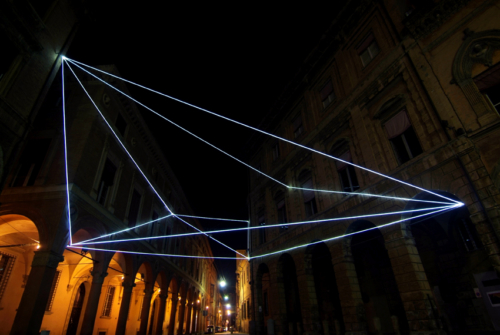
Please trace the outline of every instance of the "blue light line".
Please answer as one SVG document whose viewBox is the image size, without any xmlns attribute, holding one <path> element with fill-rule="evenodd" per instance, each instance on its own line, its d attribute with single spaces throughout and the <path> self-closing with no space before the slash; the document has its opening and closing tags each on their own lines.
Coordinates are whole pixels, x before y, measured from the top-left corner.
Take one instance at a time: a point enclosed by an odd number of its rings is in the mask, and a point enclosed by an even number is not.
<svg viewBox="0 0 500 335">
<path fill-rule="evenodd" d="M 97 239 L 103 238 L 109 236 L 110 236 L 124 232 L 138 228 L 145 225 L 166 219 L 172 216 L 172 214 L 168 214 L 170 215 L 153 220 L 152 220 L 136 226 L 128 228 L 115 232 L 103 235 L 93 238 L 79 242 L 76 243 L 83 243 L 93 241 Z"/>
<path fill-rule="evenodd" d="M 336 218 L 323 219 L 285 223 L 279 223 L 275 224 L 254 226 L 239 228 L 233 228 L 221 230 L 205 231 L 206 234 L 224 233 L 249 230 L 261 229 L 265 229 L 284 226 L 283 225 L 291 226 L 316 223 L 320 223 L 338 221 L 359 219 L 384 216 L 405 214 L 417 212 L 428 211 L 451 208 L 460 207 L 458 204 L 429 208 L 399 211 L 393 212 L 369 214 L 365 215 Z M 92 244 L 98 244 L 115 243 L 131 241 L 135 241 L 167 238 L 184 237 L 198 235 L 201 233 L 182 233 L 180 234 L 176 234 L 156 236 L 133 238 L 129 238 L 117 240 L 97 241 L 92 242 Z M 88 244 L 88 239 L 87 241 L 76 242 L 72 245 L 79 245 Z"/>
<path fill-rule="evenodd" d="M 207 141 L 167 118 L 139 101 L 88 71 L 77 64 L 74 65 L 111 88 L 127 97 L 136 103 L 173 125 L 194 137 L 213 148 L 258 173 L 263 175 L 281 185 L 289 189 L 311 190 L 312 189 L 289 186 L 242 161 Z M 409 201 L 430 203 L 447 204 L 451 204 L 449 203 L 438 202 L 429 200 L 421 200 L 409 198 L 403 198 L 365 193 L 358 193 L 337 191 L 321 190 L 314 189 L 314 191 L 349 195 L 351 196 L 356 195 L 360 195 L 372 197 L 384 198 L 402 201 Z M 400 182 L 409 186 L 418 187 L 398 180 L 368 169 L 364 168 L 364 169 L 396 181 Z M 344 161 L 329 155 L 323 154 L 328 157 L 336 159 L 344 162 Z M 110 75 L 128 82 L 128 81 L 116 76 L 109 74 Z M 99 70 L 97 71 L 107 74 L 109 73 Z M 305 147 L 306 149 L 314 151 L 316 150 Z M 352 163 L 349 163 L 351 165 L 358 166 Z M 458 201 L 453 201 L 452 205 Z M 97 69 L 88 66 L 91 68 L 97 70 Z M 448 199 L 448 198 L 441 196 L 443 198 Z M 295 143 L 290 141 L 288 142 Z M 79 62 L 75 62 L 80 64 Z"/>
<path fill-rule="evenodd" d="M 68 67 L 73 74 L 80 85 L 86 94 L 113 134 L 117 140 L 124 150 L 128 155 L 134 164 L 143 176 L 168 211 L 175 217 L 176 217 L 183 222 L 194 229 L 200 232 L 209 238 L 222 245 L 228 248 L 232 251 L 238 253 L 237 251 L 229 247 L 223 243 L 201 231 L 201 230 L 182 219 L 178 217 L 171 211 L 167 205 L 163 200 L 156 190 L 137 163 L 121 141 L 113 129 L 89 94 L 79 79 L 74 72 L 69 63 L 67 63 Z"/>
<path fill-rule="evenodd" d="M 67 203 L 67 208 L 68 224 L 69 236 L 70 244 L 72 244 L 72 227 L 70 208 L 69 180 L 68 165 L 68 160 L 67 139 L 66 120 L 65 97 L 64 62 L 65 58 L 63 55 L 61 58 L 61 67 L 62 89 L 62 101 L 63 123 L 64 152 L 65 168 L 66 189 Z"/>
<path fill-rule="evenodd" d="M 212 220 L 225 221 L 238 222 L 247 223 L 250 221 L 246 220 L 230 219 L 223 218 L 219 218 L 205 217 L 200 216 L 184 215 L 176 214 L 177 217 L 183 217 L 201 219 Z"/>
<path fill-rule="evenodd" d="M 148 255 L 168 257 L 190 258 L 211 259 L 222 259 L 233 260 L 237 258 L 235 257 L 227 257 L 205 256 L 200 256 L 182 255 L 170 254 L 156 253 L 152 253 L 133 251 L 116 250 L 104 249 L 97 248 L 85 247 L 85 249 L 90 250 L 103 251 L 107 252 L 120 253 L 133 254 L 144 255 Z M 70 248 L 80 249 L 83 247 L 72 244 L 74 245 L 70 245 L 66 247 Z M 246 255 L 245 258 L 247 258 Z"/>
<path fill-rule="evenodd" d="M 457 204 L 452 206 L 432 212 L 409 218 L 405 218 L 385 224 L 366 229 L 359 231 L 341 235 L 326 239 L 308 243 L 293 247 L 284 249 L 277 251 L 260 255 L 250 256 L 250 260 L 251 259 L 273 255 L 301 248 L 320 243 L 325 242 L 325 243 L 331 241 L 358 234 L 369 231 L 382 228 L 409 220 L 411 220 L 429 215 L 434 214 L 455 208 L 459 207 L 461 205 Z"/>
<path fill-rule="evenodd" d="M 131 84 L 142 88 L 170 99 L 181 103 L 225 120 L 256 131 L 268 136 L 275 138 L 310 151 L 333 159 L 375 174 L 383 177 L 403 184 L 434 195 L 452 202 L 453 203 L 461 203 L 434 192 L 425 189 L 398 179 L 364 167 L 358 165 L 327 154 L 317 150 L 278 136 L 229 118 L 192 104 L 144 86 L 125 79 L 79 62 L 69 59 L 67 60 L 71 62 L 80 64 L 84 66 L 106 74 Z M 255 170 L 257 169 L 251 168 Z"/>
</svg>

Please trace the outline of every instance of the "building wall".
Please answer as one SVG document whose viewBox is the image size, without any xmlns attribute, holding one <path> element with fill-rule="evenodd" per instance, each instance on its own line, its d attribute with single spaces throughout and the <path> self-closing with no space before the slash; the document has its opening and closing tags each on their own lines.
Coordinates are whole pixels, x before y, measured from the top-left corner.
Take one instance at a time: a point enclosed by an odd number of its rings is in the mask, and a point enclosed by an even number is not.
<svg viewBox="0 0 500 335">
<path fill-rule="evenodd" d="M 0 252 L 10 270 L 1 274 L 0 287 L 4 287 L 0 302 L 0 318 L 3 324 L 0 334 L 23 334 L 49 330 L 51 334 L 193 334 L 203 332 L 207 320 L 201 311 L 210 299 L 210 287 L 216 283 L 217 275 L 207 238 L 202 235 L 185 238 L 150 239 L 148 237 L 181 234 L 193 230 L 172 217 L 161 219 L 169 213 L 158 196 L 176 213 L 189 214 L 191 210 L 180 186 L 135 106 L 94 78 L 81 76 L 82 82 L 97 105 L 158 193 L 154 192 L 130 158 L 123 150 L 75 80 L 66 77 L 66 120 L 71 231 L 68 225 L 66 191 L 63 125 L 60 100 L 51 98 L 61 94 L 61 82 L 55 81 L 39 113 L 31 131 L 0 196 L 0 234 L 6 243 Z M 127 229 L 114 237 L 119 239 L 144 238 L 138 241 L 99 244 L 94 241 L 82 248 L 67 248 L 70 236 L 73 243 Z M 133 252 L 208 257 L 204 259 L 169 256 L 158 257 Z M 137 217 L 134 223 L 134 191 L 141 195 L 136 207 Z M 104 70 L 119 74 L 113 66 L 103 66 Z M 196 228 L 200 227 L 198 221 L 189 219 L 189 223 Z M 131 253 L 110 252 L 95 249 L 131 251 Z M 134 227 L 156 219 L 157 223 Z M 126 90 L 126 86 L 118 84 L 121 90 Z"/>
<path fill-rule="evenodd" d="M 255 313 L 258 333 L 274 332 L 280 334 L 407 332 L 433 333 L 438 330 L 474 332 L 498 329 L 498 313 L 486 296 L 494 287 L 481 289 L 482 298 L 474 296 L 474 288 L 482 287 L 482 278 L 498 278 L 499 265 L 498 239 L 499 235 L 497 165 L 498 113 L 478 87 L 477 76 L 491 70 L 498 61 L 496 1 L 475 1 L 418 3 L 398 1 L 350 1 L 326 34 L 325 40 L 311 54 L 299 75 L 282 97 L 281 109 L 271 110 L 268 130 L 277 135 L 417 186 L 463 202 L 465 206 L 448 214 L 417 221 L 415 213 L 299 225 L 279 225 L 285 223 L 391 212 L 425 208 L 415 202 L 356 196 L 363 193 L 428 200 L 440 198 L 357 168 L 347 172 L 331 159 L 264 136 L 252 148 L 251 164 L 286 185 L 300 187 L 309 179 L 313 188 L 324 190 L 346 190 L 353 195 L 315 192 L 312 196 L 299 190 L 287 189 L 259 174 L 252 172 L 250 178 L 250 206 L 253 225 L 278 225 L 264 231 L 252 230 L 252 246 Z M 416 153 L 407 159 L 396 148 L 398 135 L 391 138 L 387 126 L 403 110 L 416 139 L 404 148 Z M 367 229 L 371 231 L 319 243 L 324 240 Z M 403 223 L 384 226 L 387 222 L 406 219 Z"/>
<path fill-rule="evenodd" d="M 237 312 L 236 323 L 236 330 L 245 333 L 249 333 L 250 331 L 249 325 L 252 318 L 251 307 L 251 287 L 250 283 L 251 279 L 250 270 L 250 262 L 237 254 L 236 265 L 236 276 L 237 280 L 236 287 L 236 308 Z M 246 254 L 246 250 L 238 250 L 241 254 Z"/>
</svg>

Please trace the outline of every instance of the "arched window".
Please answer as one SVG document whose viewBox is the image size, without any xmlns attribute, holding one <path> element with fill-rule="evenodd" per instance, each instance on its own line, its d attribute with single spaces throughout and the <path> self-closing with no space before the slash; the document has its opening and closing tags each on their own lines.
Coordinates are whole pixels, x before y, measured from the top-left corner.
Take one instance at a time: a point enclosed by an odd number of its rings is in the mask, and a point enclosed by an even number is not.
<svg viewBox="0 0 500 335">
<path fill-rule="evenodd" d="M 359 182 L 358 182 L 355 170 L 353 166 L 337 160 L 336 165 L 337 169 L 340 179 L 342 186 L 343 192 L 353 192 L 359 189 Z M 351 151 L 349 149 L 342 154 L 338 157 L 343 160 L 348 162 L 352 162 Z"/>
<path fill-rule="evenodd" d="M 309 217 L 317 213 L 317 206 L 315 198 L 315 192 L 311 189 L 315 188 L 313 186 L 312 174 L 309 170 L 305 170 L 300 173 L 299 178 L 300 187 L 304 189 L 309 189 L 307 190 L 302 190 L 303 200 L 305 209 L 306 217 Z"/>
</svg>

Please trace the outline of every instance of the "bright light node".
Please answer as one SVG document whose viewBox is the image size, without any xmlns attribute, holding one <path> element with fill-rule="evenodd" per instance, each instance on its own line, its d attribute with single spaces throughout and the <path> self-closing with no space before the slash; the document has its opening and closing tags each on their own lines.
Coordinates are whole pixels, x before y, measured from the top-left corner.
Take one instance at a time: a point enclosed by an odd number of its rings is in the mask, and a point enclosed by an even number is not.
<svg viewBox="0 0 500 335">
<path fill-rule="evenodd" d="M 221 280 L 220 283 L 219 283 L 222 288 L 226 286 L 226 281 L 225 280 Z"/>
<path fill-rule="evenodd" d="M 228 300 L 230 298 L 227 296 L 228 295 L 224 296 L 224 300 Z"/>
<path fill-rule="evenodd" d="M 229 304 L 227 304 L 226 307 L 229 308 L 232 306 Z"/>
</svg>

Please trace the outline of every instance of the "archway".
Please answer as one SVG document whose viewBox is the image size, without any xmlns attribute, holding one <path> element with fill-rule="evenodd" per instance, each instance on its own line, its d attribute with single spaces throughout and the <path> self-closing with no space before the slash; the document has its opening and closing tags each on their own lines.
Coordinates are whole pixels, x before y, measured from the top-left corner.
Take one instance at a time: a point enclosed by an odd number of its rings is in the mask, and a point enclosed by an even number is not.
<svg viewBox="0 0 500 335">
<path fill-rule="evenodd" d="M 303 329 L 302 322 L 302 317 L 298 286 L 295 263 L 290 254 L 283 254 L 278 261 L 279 273 L 282 278 L 278 282 L 282 281 L 280 292 L 280 301 L 282 325 L 284 334 L 295 335 L 301 334 Z"/>
<path fill-rule="evenodd" d="M 466 206 L 458 208 L 431 216 L 412 220 L 405 225 L 405 229 L 414 239 L 428 281 L 433 294 L 434 307 L 441 320 L 442 326 L 449 331 L 461 331 L 481 328 L 481 324 L 491 324 L 487 317 L 488 313 L 483 306 L 477 304 L 477 298 L 473 296 L 474 288 L 478 287 L 473 275 L 477 273 L 483 273 L 491 269 L 491 265 L 475 227 L 470 218 L 470 214 Z M 420 200 L 438 200 L 439 198 L 427 193 L 421 193 L 414 197 Z M 429 205 L 417 202 L 413 202 L 406 207 L 412 209 L 422 208 Z M 433 191 L 455 200 L 460 201 L 457 197 L 447 192 Z M 472 312 L 468 306 L 476 306 Z"/>
<path fill-rule="evenodd" d="M 317 243 L 308 247 L 307 251 L 311 256 L 311 262 L 312 272 L 314 279 L 315 292 L 323 334 L 343 334 L 345 329 L 342 311 L 336 279 L 330 252 L 325 243 Z"/>
<path fill-rule="evenodd" d="M 257 332 L 261 335 L 267 334 L 267 328 L 266 326 L 269 318 L 274 317 L 270 310 L 269 302 L 270 286 L 270 280 L 269 269 L 265 263 L 261 263 L 257 269 L 256 280 L 256 292 L 257 308 L 256 312 L 257 320 Z"/>
<path fill-rule="evenodd" d="M 379 229 L 372 229 L 361 233 L 353 235 L 349 243 L 358 279 L 362 300 L 364 304 L 368 329 L 369 333 L 391 333 L 397 331 L 398 329 L 402 332 L 408 332 L 409 328 L 404 307 L 401 299 L 389 256 L 385 246 L 385 241 L 383 236 Z M 351 224 L 348 229 L 348 233 L 374 228 L 374 224 L 365 220 L 360 220 Z"/>
</svg>

